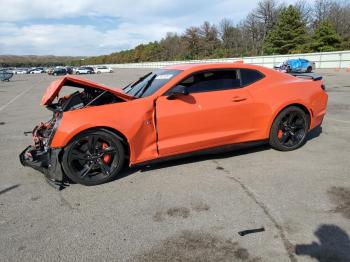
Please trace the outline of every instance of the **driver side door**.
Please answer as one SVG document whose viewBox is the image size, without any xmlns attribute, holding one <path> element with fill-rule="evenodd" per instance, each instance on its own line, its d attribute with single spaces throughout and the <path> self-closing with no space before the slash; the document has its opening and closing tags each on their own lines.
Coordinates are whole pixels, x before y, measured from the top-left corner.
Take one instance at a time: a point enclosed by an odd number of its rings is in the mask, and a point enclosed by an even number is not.
<svg viewBox="0 0 350 262">
<path fill-rule="evenodd" d="M 156 102 L 156 118 L 158 137 L 158 148 L 160 157 L 189 152 L 212 147 L 228 144 L 243 142 L 252 131 L 252 120 L 254 112 L 254 104 L 250 95 L 246 88 L 242 88 L 238 70 L 234 69 L 228 69 L 224 70 L 215 70 L 196 73 L 186 78 L 178 84 L 186 86 L 189 95 L 180 95 L 171 100 L 167 95 L 160 96 Z"/>
</svg>

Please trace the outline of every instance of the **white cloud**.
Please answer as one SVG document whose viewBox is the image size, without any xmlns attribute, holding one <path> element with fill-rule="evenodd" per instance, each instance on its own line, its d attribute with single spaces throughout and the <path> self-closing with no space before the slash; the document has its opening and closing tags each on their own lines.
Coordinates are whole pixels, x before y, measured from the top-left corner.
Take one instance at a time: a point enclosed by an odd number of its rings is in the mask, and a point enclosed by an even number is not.
<svg viewBox="0 0 350 262">
<path fill-rule="evenodd" d="M 157 0 L 135 0 L 131 1 L 113 0 L 59 0 L 55 1 L 39 0 L 0 0 L 1 11 L 0 22 L 0 54 L 43 54 L 66 55 L 93 55 L 106 54 L 123 49 L 131 48 L 138 44 L 161 39 L 168 32 L 181 32 L 188 26 L 201 24 L 205 20 L 215 23 L 219 22 L 222 18 L 230 18 L 237 22 L 241 20 L 256 4 L 256 0 L 235 1 L 231 0 L 198 0 L 194 1 L 182 0 L 175 1 Z M 117 20 L 114 28 L 108 27 L 103 29 L 92 21 L 105 18 Z M 83 21 L 79 23 L 80 17 L 91 17 L 89 24 Z M 70 19 L 79 20 L 72 24 Z M 49 22 L 55 18 L 55 23 Z"/>
<path fill-rule="evenodd" d="M 59 24 L 57 25 L 32 25 L 19 27 L 12 23 L 4 23 L 0 25 L 0 31 L 5 32 L 4 34 L 0 34 L 0 39 L 1 53 L 6 54 L 42 54 L 65 55 L 92 55 L 107 54 L 119 50 L 129 48 L 143 42 L 151 41 L 155 39 L 159 39 L 170 31 L 180 31 L 175 27 L 167 26 L 156 24 L 150 24 L 143 26 L 136 26 L 132 24 L 121 24 L 118 29 L 105 31 L 101 32 L 92 26 L 70 25 Z"/>
</svg>

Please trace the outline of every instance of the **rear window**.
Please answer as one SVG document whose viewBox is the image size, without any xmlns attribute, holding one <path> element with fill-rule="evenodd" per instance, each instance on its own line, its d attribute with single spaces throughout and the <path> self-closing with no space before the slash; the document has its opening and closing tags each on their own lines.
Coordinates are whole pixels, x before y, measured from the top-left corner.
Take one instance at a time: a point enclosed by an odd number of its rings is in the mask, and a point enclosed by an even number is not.
<svg viewBox="0 0 350 262">
<path fill-rule="evenodd" d="M 257 70 L 249 69 L 240 69 L 241 79 L 243 87 L 244 86 L 248 85 L 260 80 L 260 79 L 264 78 L 264 75 L 258 71 Z"/>
</svg>

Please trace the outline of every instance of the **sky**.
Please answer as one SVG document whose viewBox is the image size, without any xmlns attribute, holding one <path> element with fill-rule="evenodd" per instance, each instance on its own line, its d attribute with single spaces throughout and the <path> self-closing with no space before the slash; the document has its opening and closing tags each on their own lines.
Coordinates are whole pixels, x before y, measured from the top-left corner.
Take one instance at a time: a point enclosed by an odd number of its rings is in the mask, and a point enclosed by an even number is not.
<svg viewBox="0 0 350 262">
<path fill-rule="evenodd" d="M 216 24 L 223 18 L 228 18 L 237 23 L 243 19 L 257 4 L 258 0 L 179 0 L 175 1 L 163 0 L 51 0 L 0 0 L 1 11 L 0 16 L 0 55 L 53 55 L 88 56 L 101 55 L 132 48 L 139 44 L 159 40 L 169 32 L 182 33 L 187 27 L 201 25 L 205 20 Z M 285 2 L 294 2 L 289 0 Z"/>
</svg>

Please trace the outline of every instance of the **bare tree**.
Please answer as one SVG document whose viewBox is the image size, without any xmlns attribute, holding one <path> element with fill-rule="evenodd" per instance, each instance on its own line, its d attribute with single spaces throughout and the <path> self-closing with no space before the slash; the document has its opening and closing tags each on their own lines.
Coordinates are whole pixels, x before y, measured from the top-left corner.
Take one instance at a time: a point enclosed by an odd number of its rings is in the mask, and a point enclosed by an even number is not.
<svg viewBox="0 0 350 262">
<path fill-rule="evenodd" d="M 301 18 L 305 25 L 310 26 L 313 21 L 312 20 L 312 12 L 313 10 L 311 5 L 310 4 L 307 0 L 297 0 L 294 5 L 295 8 L 299 11 Z"/>
<path fill-rule="evenodd" d="M 203 48 L 204 56 L 209 57 L 207 56 L 212 56 L 216 48 L 220 47 L 220 42 L 218 36 L 220 35 L 216 26 L 209 23 L 210 22 L 205 21 L 201 26 L 199 31 L 201 38 L 201 43 L 200 43 Z"/>
<path fill-rule="evenodd" d="M 331 22 L 339 34 L 344 37 L 350 37 L 350 2 L 347 0 L 340 1 L 332 0 L 316 0 L 313 9 L 313 13 L 315 18 L 313 23 L 315 27 L 326 20 Z"/>
<path fill-rule="evenodd" d="M 162 60 L 173 60 L 182 59 L 185 55 L 186 48 L 185 44 L 183 40 L 178 34 L 174 33 L 168 32 L 165 38 L 164 38 L 160 41 L 160 45 L 162 52 Z"/>
<path fill-rule="evenodd" d="M 262 46 L 265 39 L 267 35 L 273 28 L 276 24 L 280 13 L 284 6 L 285 5 L 277 0 L 259 0 L 257 7 L 253 11 L 248 14 L 246 18 L 243 22 L 243 32 L 247 40 L 251 42 L 251 53 L 256 54 L 262 54 Z"/>
<path fill-rule="evenodd" d="M 192 26 L 192 27 L 187 28 L 183 36 L 183 38 L 186 44 L 186 48 L 188 52 L 188 53 L 187 57 L 191 59 L 199 58 L 198 57 L 202 49 L 201 44 L 201 32 L 200 28 Z"/>
<path fill-rule="evenodd" d="M 314 6 L 313 8 L 315 20 L 314 21 L 314 25 L 316 26 L 320 23 L 324 21 L 328 18 L 329 18 L 330 12 L 335 2 L 332 0 L 315 0 Z"/>
<path fill-rule="evenodd" d="M 350 35 L 350 1 L 334 1 L 329 11 L 329 15 L 327 19 L 333 24 L 338 34 L 339 34 L 344 37 L 349 37 Z"/>
<path fill-rule="evenodd" d="M 250 13 L 243 22 L 242 27 L 244 37 L 247 42 L 250 44 L 246 46 L 246 51 L 250 51 L 248 52 L 252 54 L 257 54 L 261 52 L 262 48 L 262 44 L 266 33 L 264 26 L 264 24 L 260 21 L 254 13 Z"/>
<path fill-rule="evenodd" d="M 277 21 L 278 15 L 281 9 L 281 6 L 278 0 L 262 0 L 258 2 L 258 6 L 257 7 L 253 13 L 264 25 L 266 29 L 265 31 L 269 31 L 273 28 Z"/>
</svg>

